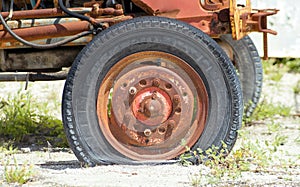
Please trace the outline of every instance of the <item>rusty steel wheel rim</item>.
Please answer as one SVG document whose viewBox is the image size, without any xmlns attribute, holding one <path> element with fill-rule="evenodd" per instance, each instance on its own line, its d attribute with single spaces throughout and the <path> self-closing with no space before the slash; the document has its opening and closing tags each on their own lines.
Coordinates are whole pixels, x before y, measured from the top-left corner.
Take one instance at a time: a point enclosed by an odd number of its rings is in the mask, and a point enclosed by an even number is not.
<svg viewBox="0 0 300 187">
<path fill-rule="evenodd" d="M 147 51 L 132 54 L 118 61 L 108 72 L 102 82 L 99 89 L 97 101 L 97 112 L 100 129 L 109 143 L 119 152 L 129 158 L 136 160 L 159 160 L 175 158 L 186 150 L 185 146 L 192 147 L 200 137 L 204 129 L 208 112 L 208 95 L 204 84 L 200 76 L 183 60 L 169 53 L 154 51 Z"/>
</svg>

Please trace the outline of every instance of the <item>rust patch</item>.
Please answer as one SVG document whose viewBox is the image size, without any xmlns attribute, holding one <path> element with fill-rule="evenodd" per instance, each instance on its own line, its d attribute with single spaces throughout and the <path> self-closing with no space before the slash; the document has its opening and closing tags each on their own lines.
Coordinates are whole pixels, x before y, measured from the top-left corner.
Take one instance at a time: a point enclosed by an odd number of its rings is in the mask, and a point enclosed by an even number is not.
<svg viewBox="0 0 300 187">
<path fill-rule="evenodd" d="M 185 150 L 181 143 L 182 138 L 186 140 L 187 146 L 191 146 L 197 141 L 203 130 L 206 122 L 208 102 L 208 96 L 204 85 L 201 79 L 186 62 L 170 54 L 153 51 L 146 51 L 130 55 L 121 60 L 109 71 L 100 88 L 97 103 L 97 111 L 100 127 L 106 138 L 111 144 L 115 148 L 123 154 L 133 159 L 140 160 L 166 159 L 175 157 L 184 152 Z M 108 110 L 106 106 L 108 103 L 107 98 L 111 93 L 110 114 L 107 115 Z M 178 67 L 173 69 L 173 66 Z"/>
<path fill-rule="evenodd" d="M 47 38 L 52 38 L 65 36 L 69 36 L 77 34 L 81 32 L 90 30 L 90 23 L 86 21 L 78 21 L 80 22 L 76 22 L 76 24 L 72 23 L 56 24 L 45 26 L 33 27 L 27 28 L 15 29 L 13 30 L 15 34 L 16 34 L 22 38 L 27 40 L 30 41 Z M 1 42 L 10 42 L 15 41 L 14 37 L 13 37 L 6 31 L 0 31 L 0 34 Z"/>
</svg>

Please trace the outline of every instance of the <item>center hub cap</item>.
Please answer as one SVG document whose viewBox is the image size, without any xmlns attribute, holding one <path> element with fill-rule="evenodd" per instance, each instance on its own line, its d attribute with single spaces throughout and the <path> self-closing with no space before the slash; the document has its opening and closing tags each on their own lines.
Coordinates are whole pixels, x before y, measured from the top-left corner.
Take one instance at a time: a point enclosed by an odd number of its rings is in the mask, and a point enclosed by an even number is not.
<svg viewBox="0 0 300 187">
<path fill-rule="evenodd" d="M 141 122 L 147 125 L 151 126 L 155 126 L 165 122 L 167 120 L 171 113 L 172 109 L 172 102 L 170 98 L 167 93 L 160 89 L 156 87 L 152 87 L 141 90 L 140 93 L 139 91 L 133 101 L 132 107 L 132 111 L 135 117 Z"/>
</svg>

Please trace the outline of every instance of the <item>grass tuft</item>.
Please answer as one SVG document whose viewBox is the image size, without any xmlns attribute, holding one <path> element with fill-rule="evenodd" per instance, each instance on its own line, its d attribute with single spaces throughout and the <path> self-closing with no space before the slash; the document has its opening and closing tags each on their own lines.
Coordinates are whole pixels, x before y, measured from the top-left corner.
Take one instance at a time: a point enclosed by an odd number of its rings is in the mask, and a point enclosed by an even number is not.
<svg viewBox="0 0 300 187">
<path fill-rule="evenodd" d="M 16 159 L 14 157 L 14 163 L 12 164 L 11 165 L 9 160 L 5 163 L 4 164 L 4 179 L 7 183 L 11 184 L 13 183 L 22 184 L 20 185 L 25 184 L 31 180 L 33 179 L 34 174 L 32 165 L 28 166 L 28 164 L 26 163 L 19 165 L 21 164 L 18 164 Z"/>
<path fill-rule="evenodd" d="M 243 121 L 244 125 L 248 126 L 254 123 L 259 122 L 276 117 L 285 117 L 290 116 L 291 112 L 291 107 L 289 107 L 279 104 L 268 103 L 266 100 L 264 100 L 258 104 L 255 110 L 251 116 L 249 117 L 245 117 L 244 115 Z"/>
<path fill-rule="evenodd" d="M 64 133 L 63 126 L 61 121 L 55 117 L 49 114 L 47 103 L 38 103 L 32 95 L 27 91 L 23 91 L 19 90 L 17 94 L 13 96 L 8 96 L 7 98 L 0 101 L 0 136 L 5 139 L 1 141 L 13 140 L 17 144 L 29 142 L 28 143 L 46 144 L 46 141 L 50 141 L 52 145 L 57 146 L 67 146 L 67 142 Z M 43 142 L 32 142 L 38 139 Z"/>
</svg>

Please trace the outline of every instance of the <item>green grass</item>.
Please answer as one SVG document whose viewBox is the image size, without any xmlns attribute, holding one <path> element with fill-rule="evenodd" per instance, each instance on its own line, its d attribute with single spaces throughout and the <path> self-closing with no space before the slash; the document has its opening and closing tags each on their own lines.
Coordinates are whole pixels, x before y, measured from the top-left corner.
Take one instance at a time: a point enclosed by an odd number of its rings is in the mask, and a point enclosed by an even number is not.
<svg viewBox="0 0 300 187">
<path fill-rule="evenodd" d="M 13 164 L 11 164 L 9 160 L 7 162 L 3 163 L 4 167 L 4 177 L 3 177 L 6 183 L 12 184 L 16 184 L 16 183 L 20 185 L 26 184 L 28 182 L 33 179 L 34 175 L 33 166 L 26 163 L 22 164 L 18 164 L 16 159 L 14 157 L 13 162 Z"/>
<path fill-rule="evenodd" d="M 5 145 L 0 146 L 0 153 L 2 153 L 6 156 L 12 155 L 18 152 L 18 151 L 17 149 L 12 146 L 14 145 L 3 144 Z"/>
<path fill-rule="evenodd" d="M 27 91 L 23 91 L 19 90 L 17 94 L 13 96 L 8 96 L 7 98 L 3 98 L 0 102 L 0 136 L 4 138 L 5 141 L 10 140 L 14 141 L 15 144 L 24 143 L 29 139 L 33 137 L 38 137 L 42 142 L 38 142 L 45 145 L 48 140 L 53 146 L 67 146 L 67 142 L 65 137 L 63 128 L 61 120 L 49 114 L 49 111 L 46 102 L 44 103 L 37 102 L 35 98 Z"/>
<path fill-rule="evenodd" d="M 300 59 L 288 58 L 281 58 L 276 59 L 272 58 L 266 61 L 263 61 L 264 78 L 267 79 L 277 82 L 279 82 L 285 73 L 300 73 Z"/>
<path fill-rule="evenodd" d="M 299 95 L 300 95 L 300 79 L 293 88 L 294 94 Z"/>
<path fill-rule="evenodd" d="M 271 59 L 267 61 L 263 61 L 263 62 L 264 78 L 266 80 L 271 80 L 275 82 L 279 82 L 285 73 L 288 72 L 288 68 L 284 65 L 279 63 L 276 63 L 276 59 Z"/>
<path fill-rule="evenodd" d="M 258 104 L 255 110 L 251 116 L 249 117 L 244 117 L 243 121 L 244 125 L 251 125 L 251 124 L 259 121 L 263 121 L 267 119 L 269 119 L 280 116 L 283 117 L 291 116 L 290 115 L 291 111 L 291 107 L 288 107 L 281 104 L 276 104 L 270 103 L 265 100 L 264 100 Z"/>
<path fill-rule="evenodd" d="M 269 74 L 273 72 L 278 72 L 280 71 L 292 73 L 300 73 L 300 58 L 270 58 L 269 60 L 265 61 L 263 61 L 263 65 L 264 71 L 265 74 Z"/>
<path fill-rule="evenodd" d="M 294 58 L 277 58 L 279 59 L 274 59 L 274 64 L 278 64 L 281 65 L 279 64 L 286 66 L 288 68 L 288 72 L 293 73 L 300 73 L 300 59 Z"/>
</svg>

